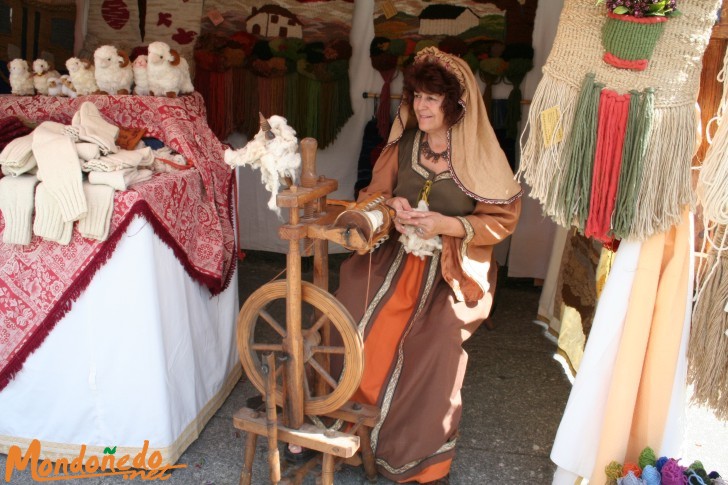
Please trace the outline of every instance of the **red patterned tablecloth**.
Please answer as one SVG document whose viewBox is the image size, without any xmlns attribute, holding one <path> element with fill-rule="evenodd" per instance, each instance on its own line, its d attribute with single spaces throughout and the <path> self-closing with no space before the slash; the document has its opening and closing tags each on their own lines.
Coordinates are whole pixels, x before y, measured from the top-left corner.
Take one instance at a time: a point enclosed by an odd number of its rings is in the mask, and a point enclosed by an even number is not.
<svg viewBox="0 0 728 485">
<path fill-rule="evenodd" d="M 110 256 L 133 216 L 140 215 L 147 219 L 158 236 L 168 244 L 191 276 L 217 294 L 226 287 L 233 273 L 235 238 L 232 222 L 231 171 L 223 162 L 224 147 L 207 126 L 203 98 L 196 93 L 174 99 L 140 96 L 88 96 L 75 99 L 43 96 L 24 97 L 0 96 L 0 117 L 10 115 L 37 122 L 49 120 L 69 124 L 73 115 L 84 101 L 94 102 L 111 123 L 125 127 L 144 127 L 148 136 L 156 137 L 194 163 L 194 168 L 181 172 L 156 174 L 151 180 L 134 186 L 131 190 L 116 193 L 109 238 L 103 242 L 83 238 L 75 229 L 70 245 L 64 246 L 35 237 L 27 247 L 0 243 L 0 391 L 22 366 L 27 356 L 37 348 L 90 282 L 95 272 Z M 4 220 L 0 216 L 0 235 L 4 229 Z"/>
</svg>

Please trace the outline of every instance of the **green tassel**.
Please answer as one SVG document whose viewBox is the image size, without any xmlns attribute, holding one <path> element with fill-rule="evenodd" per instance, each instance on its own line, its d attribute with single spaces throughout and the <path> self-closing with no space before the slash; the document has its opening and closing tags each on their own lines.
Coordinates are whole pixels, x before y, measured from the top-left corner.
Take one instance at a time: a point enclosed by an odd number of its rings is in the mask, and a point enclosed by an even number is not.
<svg viewBox="0 0 728 485">
<path fill-rule="evenodd" d="M 635 91 L 631 91 L 630 109 L 623 151 L 623 157 L 616 200 L 614 213 L 612 217 L 612 229 L 610 233 L 615 239 L 627 238 L 635 216 L 637 200 L 639 194 L 643 167 L 643 161 L 652 127 L 654 104 L 654 92 L 653 88 L 648 88 L 641 94 Z"/>
<path fill-rule="evenodd" d="M 589 72 L 584 79 L 577 103 L 566 166 L 565 184 L 558 194 L 553 194 L 560 199 L 561 210 L 565 213 L 564 220 L 570 220 L 572 216 L 576 218 L 574 222 L 580 230 L 583 230 L 588 214 L 593 166 L 595 157 L 598 113 L 600 94 L 604 84 L 595 82 L 595 74 Z"/>
</svg>

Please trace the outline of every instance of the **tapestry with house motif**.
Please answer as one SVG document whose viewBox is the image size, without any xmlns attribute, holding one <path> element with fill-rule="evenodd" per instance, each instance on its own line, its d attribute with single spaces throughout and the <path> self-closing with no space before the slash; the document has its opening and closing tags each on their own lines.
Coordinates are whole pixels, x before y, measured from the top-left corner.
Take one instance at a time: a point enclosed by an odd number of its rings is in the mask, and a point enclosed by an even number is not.
<svg viewBox="0 0 728 485">
<path fill-rule="evenodd" d="M 259 130 L 259 111 L 267 118 L 273 114 L 284 116 L 300 138 L 309 136 L 316 138 L 321 149 L 329 145 L 352 114 L 348 72 L 352 48 L 349 40 L 354 4 L 353 0 L 256 0 L 245 2 L 230 0 L 206 0 L 203 8 L 202 31 L 195 48 L 197 71 L 195 86 L 200 92 L 210 94 L 207 104 L 210 123 L 217 135 L 223 137 L 236 128 L 250 137 Z"/>
<path fill-rule="evenodd" d="M 389 112 L 390 84 L 401 68 L 411 62 L 417 52 L 422 48 L 433 45 L 444 51 L 457 55 L 466 60 L 485 85 L 484 94 L 485 105 L 491 117 L 492 85 L 505 81 L 513 86 L 508 102 L 508 107 L 503 127 L 504 137 L 514 141 L 517 137 L 518 124 L 520 120 L 521 82 L 533 65 L 532 34 L 538 0 L 467 0 L 461 1 L 445 0 L 435 3 L 424 0 L 386 0 L 377 2 L 374 14 L 374 37 L 370 49 L 372 66 L 382 74 L 384 82 L 380 96 L 381 100 L 377 115 L 380 134 L 386 138 L 389 130 Z"/>
</svg>

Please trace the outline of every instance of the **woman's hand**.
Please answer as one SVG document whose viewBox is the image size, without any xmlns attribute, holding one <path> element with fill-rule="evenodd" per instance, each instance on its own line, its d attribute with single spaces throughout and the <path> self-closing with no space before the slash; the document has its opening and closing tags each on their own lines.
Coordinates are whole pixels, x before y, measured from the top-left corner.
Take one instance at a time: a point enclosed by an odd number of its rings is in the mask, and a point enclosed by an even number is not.
<svg viewBox="0 0 728 485">
<path fill-rule="evenodd" d="M 402 221 L 406 218 L 406 214 L 412 212 L 413 210 L 406 198 L 402 197 L 393 197 L 385 202 L 386 205 L 395 210 L 394 224 L 397 231 L 401 233 L 405 233 L 405 228 Z"/>
<path fill-rule="evenodd" d="M 403 214 L 400 220 L 403 225 L 415 226 L 415 232 L 421 239 L 429 239 L 439 235 L 445 235 L 457 237 L 464 237 L 466 233 L 462 224 L 457 218 L 444 215 L 438 212 L 428 211 L 417 211 L 413 210 Z"/>
</svg>

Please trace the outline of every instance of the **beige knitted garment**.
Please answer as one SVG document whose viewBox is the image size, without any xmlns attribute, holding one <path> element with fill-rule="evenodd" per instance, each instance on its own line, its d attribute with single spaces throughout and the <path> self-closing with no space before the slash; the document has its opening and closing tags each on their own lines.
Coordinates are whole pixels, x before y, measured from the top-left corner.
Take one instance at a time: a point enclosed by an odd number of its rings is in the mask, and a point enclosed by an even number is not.
<svg viewBox="0 0 728 485">
<path fill-rule="evenodd" d="M 557 197 L 564 184 L 566 154 L 564 148 L 570 135 L 581 84 L 587 73 L 594 73 L 596 82 L 605 84 L 605 88 L 621 94 L 633 90 L 641 91 L 650 87 L 655 89 L 655 105 L 652 130 L 648 138 L 635 211 L 636 215 L 626 239 L 642 240 L 679 222 L 682 207 L 693 202 L 690 180 L 690 163 L 696 148 L 699 121 L 695 109 L 702 65 L 702 57 L 710 38 L 720 0 L 683 0 L 677 5 L 682 15 L 669 19 L 647 68 L 642 72 L 615 68 L 603 61 L 604 50 L 601 40 L 602 28 L 606 20 L 607 7 L 592 0 L 565 0 L 555 41 L 530 108 L 527 133 L 522 141 L 519 175 L 532 187 L 531 195 L 542 203 L 544 212 L 562 226 L 570 227 L 573 215 L 567 214 L 559 207 Z M 542 113 L 550 110 L 558 114 L 558 120 L 552 129 L 542 123 Z M 544 140 L 544 133 L 557 133 L 549 140 Z"/>
</svg>

